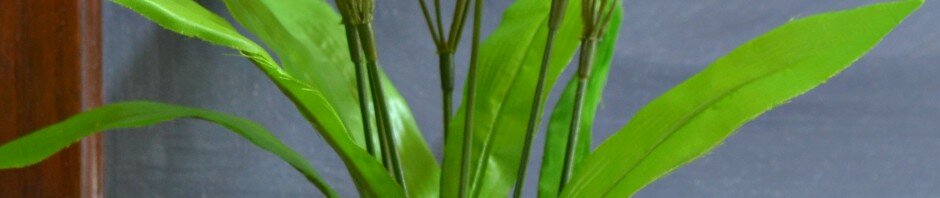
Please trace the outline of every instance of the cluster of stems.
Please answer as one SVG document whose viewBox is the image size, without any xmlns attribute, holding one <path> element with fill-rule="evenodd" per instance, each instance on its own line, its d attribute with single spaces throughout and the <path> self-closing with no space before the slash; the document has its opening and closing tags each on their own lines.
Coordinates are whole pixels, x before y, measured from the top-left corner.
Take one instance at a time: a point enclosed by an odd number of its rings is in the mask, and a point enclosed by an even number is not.
<svg viewBox="0 0 940 198">
<path fill-rule="evenodd" d="M 459 44 L 470 5 L 470 0 L 458 0 L 455 5 L 454 13 L 451 25 L 446 36 L 445 33 L 440 0 L 433 0 L 433 17 L 432 10 L 429 9 L 425 0 L 417 0 L 419 4 L 427 26 L 437 50 L 439 58 L 439 67 L 442 93 L 443 119 L 443 134 L 446 140 L 450 130 L 449 127 L 453 114 L 453 105 L 452 105 L 454 85 L 454 62 L 453 57 Z"/>
<path fill-rule="evenodd" d="M 405 186 L 403 172 L 390 121 L 388 109 L 377 62 L 377 52 L 372 25 L 372 15 L 374 11 L 374 0 L 335 0 L 343 17 L 351 61 L 355 70 L 364 134 L 367 150 L 372 155 L 380 155 L 383 164 L 402 186 Z M 471 183 L 470 168 L 472 142 L 473 112 L 475 104 L 477 61 L 478 53 L 483 0 L 457 0 L 448 34 L 444 35 L 444 26 L 442 21 L 440 0 L 433 0 L 433 13 L 424 0 L 418 0 L 427 26 L 438 51 L 441 82 L 444 130 L 445 141 L 451 132 L 450 125 L 453 114 L 452 101 L 454 86 L 454 62 L 453 57 L 459 44 L 471 3 L 474 5 L 471 54 L 467 81 L 466 104 L 464 122 L 460 174 L 459 197 L 468 197 L 470 193 L 469 184 Z M 582 0 L 582 14 L 583 28 L 578 69 L 576 74 L 577 86 L 565 155 L 560 190 L 570 180 L 574 165 L 574 157 L 581 121 L 582 109 L 598 40 L 603 36 L 618 1 L 614 0 Z M 555 36 L 562 23 L 568 4 L 568 0 L 552 0 L 548 24 L 548 32 L 524 140 L 513 197 L 520 197 L 525 178 L 525 174 L 532 142 L 539 127 L 541 109 L 544 99 L 546 73 L 550 63 Z M 372 130 L 372 115 L 375 115 L 375 123 L 379 146 L 374 145 L 376 133 Z"/>
<path fill-rule="evenodd" d="M 362 117 L 364 138 L 366 143 L 367 151 L 374 156 L 378 153 L 381 155 L 382 163 L 385 167 L 394 177 L 399 184 L 407 191 L 405 183 L 398 150 L 395 144 L 396 140 L 389 115 L 385 93 L 383 89 L 378 62 L 378 57 L 374 31 L 372 25 L 374 6 L 374 0 L 336 0 L 342 16 L 351 60 L 355 69 L 360 108 Z M 374 146 L 375 134 L 371 129 L 371 115 L 376 115 L 375 124 L 377 129 L 379 142 L 378 148 Z M 366 61 L 363 69 L 362 59 Z M 371 99 L 371 109 L 369 104 Z"/>
<path fill-rule="evenodd" d="M 579 60 L 579 64 L 576 76 L 577 81 L 577 85 L 571 120 L 569 125 L 569 129 L 561 178 L 559 185 L 559 189 L 563 189 L 565 185 L 569 182 L 574 171 L 575 161 L 575 153 L 577 149 L 577 144 L 581 126 L 581 121 L 584 103 L 584 98 L 587 91 L 589 79 L 594 61 L 597 44 L 598 40 L 602 38 L 607 28 L 619 1 L 615 0 L 582 0 L 582 14 L 583 32 L 582 36 Z"/>
<path fill-rule="evenodd" d="M 581 0 L 581 10 L 583 27 L 578 68 L 576 75 L 577 84 L 574 104 L 570 122 L 560 183 L 558 189 L 563 189 L 570 179 L 574 169 L 577 146 L 585 96 L 595 55 L 598 40 L 603 36 L 616 8 L 617 0 Z M 513 197 L 521 197 L 532 142 L 539 126 L 543 97 L 545 77 L 550 59 L 556 32 L 564 19 L 564 14 L 567 7 L 567 0 L 552 0 L 552 4 L 549 19 L 547 41 L 539 73 L 524 142 Z"/>
<path fill-rule="evenodd" d="M 470 62 L 468 71 L 465 114 L 464 121 L 459 187 L 458 197 L 468 197 L 470 192 L 469 186 L 471 182 L 470 169 L 472 141 L 473 112 L 475 108 L 477 59 L 479 46 L 480 28 L 482 17 L 482 8 L 483 0 L 457 0 L 455 6 L 448 34 L 444 36 L 444 26 L 441 16 L 442 12 L 440 0 L 433 0 L 433 16 L 424 0 L 418 0 L 421 9 L 426 23 L 432 38 L 437 48 L 440 61 L 440 74 L 442 91 L 443 121 L 443 130 L 445 143 L 450 133 L 450 123 L 453 115 L 452 98 L 454 87 L 454 66 L 453 57 L 460 42 L 471 2 L 474 6 L 474 19 Z M 442 188 L 446 180 L 442 179 Z"/>
</svg>

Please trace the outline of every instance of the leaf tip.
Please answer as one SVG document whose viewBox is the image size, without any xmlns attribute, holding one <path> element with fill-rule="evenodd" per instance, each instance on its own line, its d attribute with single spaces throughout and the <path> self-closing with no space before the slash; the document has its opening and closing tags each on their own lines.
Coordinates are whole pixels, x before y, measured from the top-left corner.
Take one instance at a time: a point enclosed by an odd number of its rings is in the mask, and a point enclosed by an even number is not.
<svg viewBox="0 0 940 198">
<path fill-rule="evenodd" d="M 908 9 L 909 9 L 909 13 L 912 13 L 921 7 L 925 1 L 926 0 L 901 0 L 903 1 L 892 2 L 898 5 L 897 7 L 902 7 Z"/>
</svg>

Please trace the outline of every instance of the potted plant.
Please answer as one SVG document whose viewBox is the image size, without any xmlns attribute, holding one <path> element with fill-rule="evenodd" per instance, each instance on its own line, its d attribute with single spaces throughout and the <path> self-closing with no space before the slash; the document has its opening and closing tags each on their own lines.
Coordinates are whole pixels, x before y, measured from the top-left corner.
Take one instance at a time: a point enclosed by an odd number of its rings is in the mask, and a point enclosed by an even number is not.
<svg viewBox="0 0 940 198">
<path fill-rule="evenodd" d="M 443 22 L 440 0 L 418 1 L 430 36 L 438 49 L 445 127 L 444 163 L 439 165 L 426 145 L 406 103 L 382 72 L 372 22 L 375 0 L 336 0 L 337 10 L 323 0 L 223 0 L 238 23 L 263 42 L 263 46 L 239 33 L 229 22 L 189 0 L 114 0 L 167 29 L 233 49 L 252 62 L 295 104 L 298 110 L 341 157 L 363 197 L 502 197 L 511 194 L 519 198 L 534 135 L 538 132 L 547 91 L 578 51 L 577 71 L 550 115 L 539 181 L 539 197 L 628 197 L 648 184 L 711 150 L 747 121 L 817 86 L 846 68 L 872 48 L 908 15 L 919 8 L 923 0 L 903 0 L 795 19 L 744 44 L 643 107 L 628 124 L 596 148 L 591 146 L 591 125 L 610 67 L 622 13 L 621 2 L 610 0 L 517 0 L 504 14 L 499 27 L 483 40 L 481 36 L 482 0 L 456 0 L 451 23 Z M 77 115 L 0 146 L 0 168 L 19 168 L 34 164 L 90 134 L 111 129 L 147 126 L 179 118 L 201 119 L 229 129 L 293 166 L 328 197 L 338 196 L 307 161 L 278 140 L 262 126 L 245 119 L 210 110 L 144 101 L 109 104 Z M 467 25 L 472 35 L 468 78 L 458 110 L 452 107 L 454 54 Z M 280 56 L 277 61 L 264 46 Z"/>
</svg>

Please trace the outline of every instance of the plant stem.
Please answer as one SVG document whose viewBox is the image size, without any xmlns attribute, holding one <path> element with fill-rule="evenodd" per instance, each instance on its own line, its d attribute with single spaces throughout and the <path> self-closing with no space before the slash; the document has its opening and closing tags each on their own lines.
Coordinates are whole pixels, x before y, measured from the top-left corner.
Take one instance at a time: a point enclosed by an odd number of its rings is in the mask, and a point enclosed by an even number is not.
<svg viewBox="0 0 940 198">
<path fill-rule="evenodd" d="M 448 52 L 453 53 L 459 45 L 459 43 L 463 30 L 466 19 L 466 13 L 469 8 L 469 0 L 457 0 L 454 13 L 454 17 L 452 21 L 448 39 L 444 39 Z"/>
<path fill-rule="evenodd" d="M 375 156 L 377 152 L 374 143 L 374 134 L 371 129 L 372 120 L 369 111 L 369 88 L 367 79 L 366 79 L 360 53 L 360 42 L 355 25 L 350 24 L 346 24 L 345 29 L 350 56 L 352 62 L 355 69 L 358 96 L 363 127 L 363 133 L 365 141 L 366 149 L 370 155 Z"/>
<path fill-rule="evenodd" d="M 444 41 L 443 36 L 444 31 L 443 30 L 443 24 L 441 15 L 441 11 L 440 0 L 434 0 L 434 9 L 436 21 L 436 25 L 438 29 L 437 32 L 439 33 L 438 38 L 441 40 L 438 40 L 442 42 Z"/>
<path fill-rule="evenodd" d="M 444 140 L 446 140 L 450 131 L 450 122 L 452 118 L 453 112 L 452 102 L 454 86 L 453 84 L 454 80 L 454 69 L 453 54 L 451 53 L 445 52 L 439 54 L 440 64 L 439 62 L 441 83 L 442 95 L 443 117 L 443 130 Z"/>
<path fill-rule="evenodd" d="M 596 49 L 596 39 L 592 38 L 583 38 L 580 51 L 579 64 L 577 75 L 577 87 L 571 121 L 569 127 L 569 131 L 561 178 L 559 185 L 559 189 L 562 189 L 570 179 L 574 169 L 575 161 L 574 153 L 577 151 L 577 145 L 583 109 L 585 94 L 587 90 L 588 82 L 592 68 Z"/>
<path fill-rule="evenodd" d="M 561 176 L 559 184 L 559 189 L 563 189 L 570 180 L 574 171 L 576 164 L 575 154 L 577 151 L 577 146 L 582 120 L 584 101 L 588 86 L 589 80 L 595 57 L 598 39 L 603 36 L 610 20 L 617 6 L 619 1 L 607 0 L 599 0 L 601 5 L 597 6 L 598 0 L 582 0 L 582 14 L 583 30 L 580 50 L 579 63 L 577 74 L 577 86 L 571 120 L 569 124 L 569 131 L 565 149 L 565 154 Z"/>
<path fill-rule="evenodd" d="M 557 30 L 563 20 L 567 5 L 567 0 L 553 0 L 549 16 L 548 33 L 544 50 L 535 92 L 533 96 L 533 102 L 530 111 L 529 119 L 523 145 L 522 155 L 520 159 L 513 195 L 513 197 L 517 198 L 521 197 L 522 191 L 524 186 L 526 170 L 532 142 L 538 129 L 539 122 L 541 118 L 541 108 L 543 100 L 542 97 L 545 85 L 545 80 L 548 67 Z"/>
<path fill-rule="evenodd" d="M 439 61 L 439 67 L 442 95 L 443 119 L 443 134 L 445 142 L 450 132 L 449 126 L 453 115 L 452 111 L 453 79 L 453 57 L 454 53 L 449 46 L 448 41 L 443 35 L 443 31 L 441 19 L 440 6 L 440 0 L 434 0 L 434 19 L 432 19 L 430 12 L 424 0 L 417 0 L 425 20 L 426 24 L 438 51 Z"/>
<path fill-rule="evenodd" d="M 463 30 L 470 1 L 468 0 L 457 0 L 454 10 L 454 17 L 446 37 L 441 16 L 441 9 L 440 0 L 433 0 L 434 5 L 433 18 L 424 0 L 418 0 L 419 5 L 432 38 L 438 50 L 442 96 L 443 118 L 443 130 L 444 143 L 451 136 L 452 131 L 450 127 L 453 114 L 454 67 L 453 57 L 458 46 Z M 443 174 L 441 174 L 441 189 L 444 189 L 447 184 Z M 462 164 L 461 169 L 461 175 L 468 172 L 467 167 Z M 461 156 L 463 161 L 469 163 L 469 157 Z M 471 68 L 475 64 L 475 60 L 471 60 Z M 469 182 L 461 180 L 461 186 Z M 461 197 L 466 189 L 461 188 Z"/>
<path fill-rule="evenodd" d="M 439 34 L 435 28 L 426 4 L 424 0 L 416 0 L 418 1 L 427 26 L 432 37 L 432 40 L 434 40 L 436 45 L 440 46 L 441 35 Z M 435 0 L 435 8 L 437 8 L 439 3 Z M 439 12 L 435 14 L 439 15 Z"/>
<path fill-rule="evenodd" d="M 473 111 L 475 107 L 476 87 L 476 75 L 479 62 L 478 60 L 479 50 L 480 29 L 482 17 L 482 8 L 483 0 L 475 0 L 474 15 L 474 19 L 471 46 L 471 54 L 468 74 L 467 89 L 467 104 L 464 128 L 461 167 L 461 172 L 460 197 L 468 197 L 467 193 L 472 191 L 469 189 L 470 177 L 470 165 L 472 153 L 472 139 L 473 135 L 472 131 L 473 127 Z"/>
<path fill-rule="evenodd" d="M 377 62 L 378 57 L 374 37 L 373 29 L 371 23 L 365 23 L 357 26 L 357 30 L 359 35 L 367 64 L 368 75 L 374 101 L 375 111 L 378 118 L 380 136 L 384 136 L 384 146 L 388 153 L 387 165 L 397 181 L 407 193 L 407 189 L 402 168 L 400 164 L 400 157 L 396 146 L 395 145 L 396 141 L 394 133 L 391 127 L 388 113 L 387 102 L 379 73 L 380 71 Z"/>
<path fill-rule="evenodd" d="M 452 101 L 454 78 L 454 68 L 453 57 L 459 44 L 461 34 L 462 34 L 469 5 L 469 0 L 457 0 L 454 13 L 448 38 L 444 36 L 442 24 L 440 20 L 440 14 L 438 9 L 437 18 L 439 33 L 441 34 L 438 47 L 439 55 L 441 60 L 440 65 L 442 90 L 444 97 L 443 101 L 445 114 L 444 123 L 445 143 L 450 132 L 449 128 L 453 111 L 452 105 Z"/>
<path fill-rule="evenodd" d="M 385 115 L 383 110 L 379 106 L 378 101 L 382 101 L 374 94 L 372 95 L 374 115 L 377 117 L 376 122 L 379 140 L 379 146 L 381 157 L 381 162 L 388 172 L 393 173 L 395 169 L 394 169 L 390 150 L 389 131 L 390 130 L 386 125 L 387 120 L 384 119 Z M 369 86 L 375 94 L 377 91 L 375 87 L 377 85 L 373 84 Z M 370 68 L 368 72 L 367 72 L 371 80 L 372 71 L 374 71 Z"/>
<path fill-rule="evenodd" d="M 523 149 L 519 164 L 513 197 L 517 198 L 521 197 L 522 190 L 524 183 L 528 160 L 531 147 L 531 143 L 538 129 L 539 121 L 541 113 L 540 109 L 542 101 L 541 95 L 543 95 L 545 74 L 547 69 L 547 63 L 543 63 L 541 67 L 532 104 L 531 106 L 530 115 L 525 136 L 525 141 L 523 145 Z M 544 53 L 545 60 L 542 62 L 547 62 L 548 56 L 551 54 L 551 47 L 556 33 L 550 31 L 548 36 L 550 41 L 547 42 L 546 48 Z"/>
</svg>

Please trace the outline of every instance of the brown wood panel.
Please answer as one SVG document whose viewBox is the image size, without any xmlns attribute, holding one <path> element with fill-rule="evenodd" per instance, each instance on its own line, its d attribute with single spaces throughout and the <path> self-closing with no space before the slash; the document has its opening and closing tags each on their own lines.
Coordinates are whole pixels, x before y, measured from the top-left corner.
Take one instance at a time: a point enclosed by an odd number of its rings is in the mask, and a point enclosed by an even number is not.
<svg viewBox="0 0 940 198">
<path fill-rule="evenodd" d="M 0 143 L 9 141 L 17 137 L 61 120 L 81 111 L 99 105 L 101 101 L 100 0 L 0 0 Z M 85 139 L 38 165 L 21 169 L 0 171 L 0 197 L 102 197 L 102 157 L 101 136 L 96 136 Z"/>
</svg>

